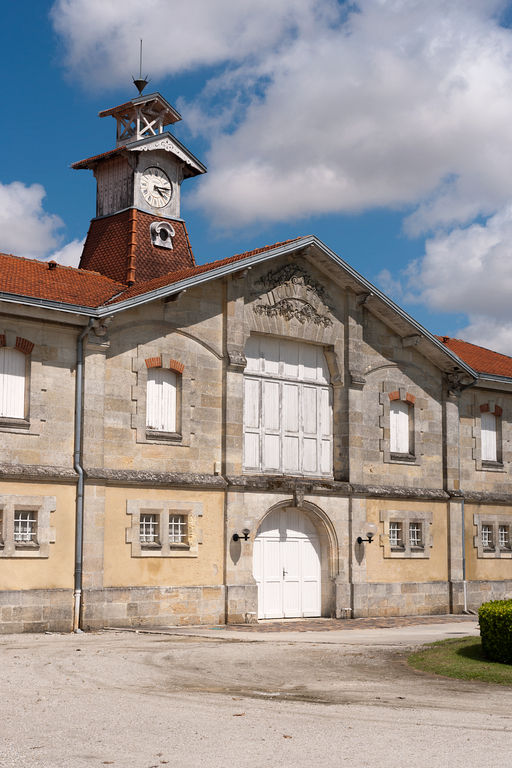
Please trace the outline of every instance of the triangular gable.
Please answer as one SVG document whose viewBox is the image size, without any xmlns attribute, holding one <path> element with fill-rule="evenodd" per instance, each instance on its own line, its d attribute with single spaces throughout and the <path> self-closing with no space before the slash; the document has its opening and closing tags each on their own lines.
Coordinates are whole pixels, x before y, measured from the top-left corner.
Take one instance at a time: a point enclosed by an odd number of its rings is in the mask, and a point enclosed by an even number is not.
<svg viewBox="0 0 512 768">
<path fill-rule="evenodd" d="M 169 275 L 132 288 L 115 298 L 109 306 L 111 313 L 113 313 L 172 295 L 197 285 L 212 281 L 259 264 L 275 260 L 285 255 L 290 256 L 299 253 L 307 258 L 335 284 L 342 288 L 350 288 L 371 313 L 378 317 L 404 339 L 406 344 L 414 345 L 423 354 L 442 370 L 458 375 L 464 373 L 472 378 L 476 378 L 476 372 L 427 330 L 317 238 L 313 236 L 307 236 L 236 256 Z M 100 314 L 109 314 L 109 308 L 100 308 Z"/>
</svg>

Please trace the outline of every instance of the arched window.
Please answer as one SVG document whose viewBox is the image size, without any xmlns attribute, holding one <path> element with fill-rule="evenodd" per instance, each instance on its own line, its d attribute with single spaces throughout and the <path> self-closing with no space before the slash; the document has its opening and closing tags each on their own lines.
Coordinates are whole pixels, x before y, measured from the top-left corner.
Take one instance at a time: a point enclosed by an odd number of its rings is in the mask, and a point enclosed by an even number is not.
<svg viewBox="0 0 512 768">
<path fill-rule="evenodd" d="M 5 418 L 22 419 L 26 418 L 25 390 L 26 388 L 26 354 L 19 349 L 7 347 L 0 347 L 0 418 Z"/>
</svg>

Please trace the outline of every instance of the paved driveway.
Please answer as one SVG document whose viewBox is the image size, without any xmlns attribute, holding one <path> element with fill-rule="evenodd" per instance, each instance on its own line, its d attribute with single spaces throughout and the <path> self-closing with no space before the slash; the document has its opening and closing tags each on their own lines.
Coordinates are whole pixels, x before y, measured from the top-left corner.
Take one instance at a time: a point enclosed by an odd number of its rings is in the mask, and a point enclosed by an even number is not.
<svg viewBox="0 0 512 768">
<path fill-rule="evenodd" d="M 505 767 L 512 763 L 512 689 L 425 676 L 406 667 L 406 651 L 434 638 L 478 633 L 474 620 L 438 621 L 390 627 L 371 627 L 369 622 L 350 629 L 328 629 L 317 623 L 309 630 L 291 622 L 280 629 L 214 628 L 163 629 L 154 634 L 112 631 L 82 635 L 19 635 L 0 638 L 2 697 L 0 701 L 0 766 L 84 767 L 110 765 L 125 768 L 147 768 L 166 765 L 189 767 L 338 766 L 392 768 L 462 766 Z"/>
</svg>

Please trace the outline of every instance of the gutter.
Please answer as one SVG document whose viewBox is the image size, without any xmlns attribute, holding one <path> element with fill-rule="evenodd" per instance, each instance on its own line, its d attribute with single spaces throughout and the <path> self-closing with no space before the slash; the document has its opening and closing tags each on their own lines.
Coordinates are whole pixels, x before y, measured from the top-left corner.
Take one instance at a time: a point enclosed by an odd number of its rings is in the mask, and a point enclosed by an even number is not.
<svg viewBox="0 0 512 768">
<path fill-rule="evenodd" d="M 83 519 L 84 497 L 84 470 L 82 464 L 82 425 L 83 407 L 82 403 L 83 393 L 83 341 L 93 325 L 94 320 L 90 316 L 88 324 L 79 335 L 77 341 L 76 366 L 75 401 L 75 424 L 73 466 L 78 475 L 75 522 L 75 550 L 73 631 L 77 633 L 83 631 L 79 628 L 82 599 L 83 544 Z"/>
<path fill-rule="evenodd" d="M 464 494 L 462 494 L 461 501 L 461 535 L 462 557 L 462 571 L 463 593 L 463 614 L 474 614 L 474 611 L 468 610 L 467 595 L 466 564 L 465 541 L 465 499 Z M 460 411 L 459 409 L 458 418 L 458 473 L 459 491 L 460 489 L 461 467 L 461 424 Z M 468 388 L 474 387 L 477 383 L 476 380 L 462 387 L 461 387 L 459 395 Z"/>
</svg>

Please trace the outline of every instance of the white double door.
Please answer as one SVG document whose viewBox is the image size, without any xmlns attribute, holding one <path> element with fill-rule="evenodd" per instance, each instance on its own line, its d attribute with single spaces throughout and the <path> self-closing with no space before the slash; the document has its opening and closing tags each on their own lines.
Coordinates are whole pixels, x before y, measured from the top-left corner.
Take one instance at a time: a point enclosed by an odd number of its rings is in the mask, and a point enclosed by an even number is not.
<svg viewBox="0 0 512 768">
<path fill-rule="evenodd" d="M 312 617 L 321 615 L 321 568 L 320 545 L 316 529 L 305 513 L 295 508 L 290 507 L 276 510 L 266 517 L 259 529 L 254 544 L 253 574 L 258 586 L 258 618 L 275 618 Z"/>
</svg>

